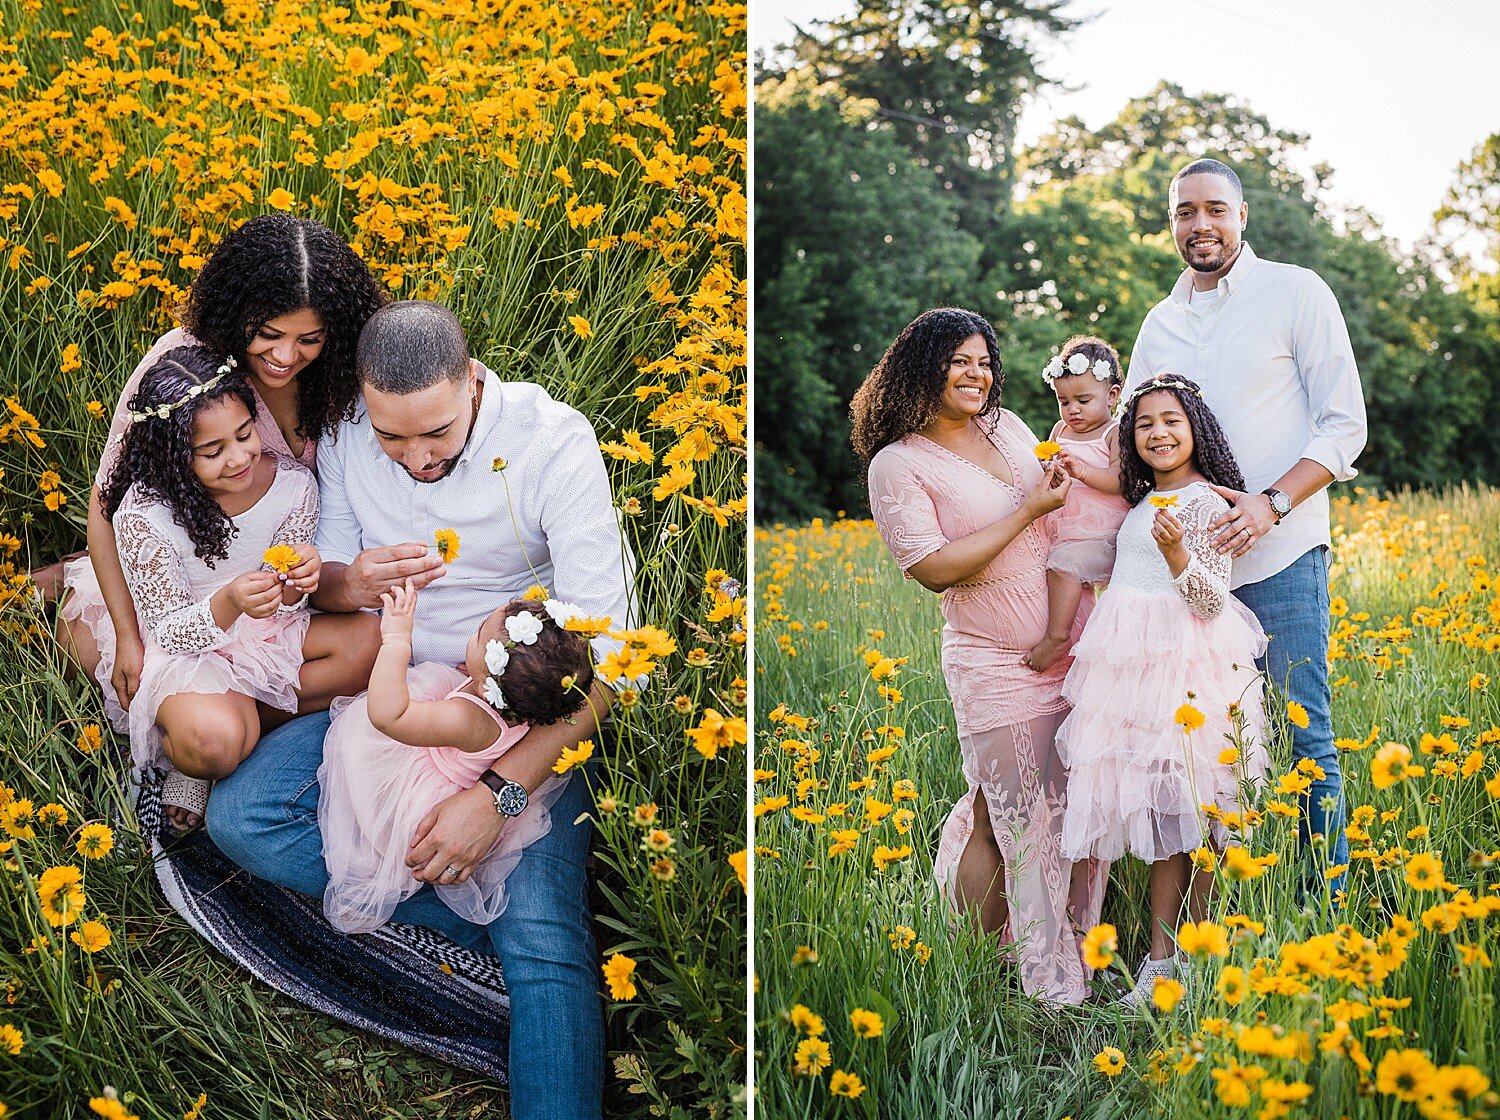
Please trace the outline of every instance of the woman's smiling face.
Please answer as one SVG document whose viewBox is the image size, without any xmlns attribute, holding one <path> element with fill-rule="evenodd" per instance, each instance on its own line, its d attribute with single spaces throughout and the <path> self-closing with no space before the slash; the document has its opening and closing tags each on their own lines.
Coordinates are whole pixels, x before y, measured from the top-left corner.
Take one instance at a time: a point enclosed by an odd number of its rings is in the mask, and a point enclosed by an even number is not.
<svg viewBox="0 0 1500 1120">
<path fill-rule="evenodd" d="M 946 383 L 940 402 L 938 413 L 942 418 L 950 420 L 964 420 L 976 415 L 984 408 L 993 382 L 989 349 L 983 334 L 975 333 L 964 340 L 949 359 L 946 372 Z"/>
<path fill-rule="evenodd" d="M 307 307 L 278 316 L 262 324 L 246 345 L 248 372 L 269 389 L 277 389 L 286 385 L 320 355 L 327 338 L 327 327 L 316 311 Z"/>
</svg>

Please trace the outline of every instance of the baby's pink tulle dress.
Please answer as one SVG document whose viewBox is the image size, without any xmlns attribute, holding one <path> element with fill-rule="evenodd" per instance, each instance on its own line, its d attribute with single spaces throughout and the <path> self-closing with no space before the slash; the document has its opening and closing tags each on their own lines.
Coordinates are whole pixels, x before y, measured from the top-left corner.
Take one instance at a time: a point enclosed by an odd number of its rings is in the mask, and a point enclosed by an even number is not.
<svg viewBox="0 0 1500 1120">
<path fill-rule="evenodd" d="M 1098 584 L 1108 580 L 1114 565 L 1117 533 L 1130 507 L 1121 497 L 1095 490 L 1075 479 L 1064 505 L 1049 517 L 1049 530 L 1053 542 L 1048 561 L 1049 569 L 1073 576 L 1084 583 Z M 1087 468 L 1106 470 L 1110 469 L 1109 432 L 1118 430 L 1118 422 L 1110 421 L 1096 438 L 1084 440 L 1069 438 L 1069 429 L 1063 424 L 1056 440 Z"/>
<path fill-rule="evenodd" d="M 330 879 L 324 898 L 325 915 L 333 926 L 347 933 L 367 933 L 387 922 L 398 904 L 424 886 L 405 863 L 409 843 L 421 819 L 441 801 L 475 784 L 486 769 L 527 733 L 527 724 L 508 725 L 490 705 L 464 690 L 470 679 L 457 669 L 430 662 L 408 669 L 408 687 L 412 701 L 457 699 L 476 704 L 496 721 L 496 743 L 482 751 L 467 752 L 447 747 L 414 747 L 392 739 L 373 728 L 367 713 L 367 694 L 334 700 L 319 778 L 318 817 Z M 467 920 L 487 926 L 507 908 L 504 881 L 519 862 L 524 849 L 550 832 L 550 812 L 571 775 L 552 775 L 531 795 L 526 811 L 507 822 L 494 847 L 464 883 L 434 885 L 445 905 Z"/>
<path fill-rule="evenodd" d="M 1115 860 L 1128 852 L 1149 863 L 1211 843 L 1220 850 L 1230 840 L 1220 823 L 1207 820 L 1199 806 L 1212 803 L 1229 812 L 1241 809 L 1240 782 L 1261 780 L 1268 768 L 1263 732 L 1262 681 L 1253 664 L 1267 643 L 1255 616 L 1229 593 L 1230 558 L 1216 554 L 1206 527 L 1229 506 L 1206 483 L 1194 482 L 1174 492 L 1180 504 L 1170 511 L 1182 525 L 1190 564 L 1175 581 L 1150 532 L 1156 511 L 1145 498 L 1129 513 L 1119 533 L 1116 567 L 1077 644 L 1062 693 L 1073 707 L 1057 734 L 1058 753 L 1070 771 L 1061 845 L 1065 857 Z M 1218 761 L 1229 742 L 1231 704 L 1245 713 L 1240 762 L 1232 767 Z M 1189 703 L 1204 715 L 1205 724 L 1188 735 L 1174 720 L 1178 707 Z"/>
</svg>

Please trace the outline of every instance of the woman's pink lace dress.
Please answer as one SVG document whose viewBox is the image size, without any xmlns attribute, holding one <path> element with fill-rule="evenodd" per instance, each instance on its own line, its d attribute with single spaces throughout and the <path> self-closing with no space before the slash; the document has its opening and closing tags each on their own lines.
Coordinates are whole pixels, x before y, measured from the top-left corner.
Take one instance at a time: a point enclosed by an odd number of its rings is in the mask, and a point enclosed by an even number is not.
<svg viewBox="0 0 1500 1120">
<path fill-rule="evenodd" d="M 1068 709 L 1059 691 L 1071 659 L 1065 656 L 1044 674 L 1024 667 L 1021 657 L 1044 636 L 1047 620 L 1046 568 L 1050 543 L 1040 523 L 1032 523 L 980 574 L 943 592 L 942 670 L 954 705 L 963 769 L 969 787 L 945 822 L 933 869 L 941 891 L 952 900 L 958 863 L 972 833 L 976 796 L 981 792 L 1005 862 L 1004 886 L 1011 917 L 1001 943 L 1016 942 L 1023 986 L 1027 993 L 1056 1002 L 1081 1003 L 1088 992 L 1079 935 L 1098 921 L 1109 865 L 1094 860 L 1073 865 L 1059 850 L 1068 779 L 1055 751 L 1054 736 Z M 1008 465 L 1014 485 L 1004 483 L 979 466 L 916 434 L 880 450 L 868 468 L 870 500 L 878 530 L 904 571 L 953 541 L 1016 512 L 1025 493 L 1044 479 L 1034 453 L 1036 438 L 1014 413 L 1000 411 L 989 437 Z M 1082 631 L 1088 599 L 1074 624 L 1074 639 Z"/>
<path fill-rule="evenodd" d="M 106 714 L 115 728 L 124 733 L 130 724 L 115 692 L 111 678 L 115 657 L 115 631 L 90 558 L 86 555 L 65 564 L 64 581 L 67 591 L 60 614 L 70 625 L 85 625 L 96 640 L 102 655 L 95 675 L 103 693 Z M 113 472 L 121 451 L 121 438 L 128 427 L 128 404 L 136 392 L 143 374 L 165 353 L 176 347 L 193 344 L 196 340 L 180 326 L 164 334 L 142 358 L 121 391 L 96 473 L 95 485 L 102 489 Z M 294 454 L 251 380 L 250 385 L 257 407 L 255 426 L 262 440 L 263 449 L 288 459 L 294 459 L 316 473 L 316 444 L 308 438 L 300 456 Z"/>
</svg>

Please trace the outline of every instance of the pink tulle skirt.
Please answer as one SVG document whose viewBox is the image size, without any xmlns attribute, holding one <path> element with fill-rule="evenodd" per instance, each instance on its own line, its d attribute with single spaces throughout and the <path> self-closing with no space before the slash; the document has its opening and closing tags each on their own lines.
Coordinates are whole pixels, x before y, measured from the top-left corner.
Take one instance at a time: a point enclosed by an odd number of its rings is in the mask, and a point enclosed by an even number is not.
<svg viewBox="0 0 1500 1120">
<path fill-rule="evenodd" d="M 1265 649 L 1265 638 L 1253 614 L 1232 596 L 1219 616 L 1207 621 L 1194 616 L 1177 595 L 1147 593 L 1113 585 L 1100 598 L 1086 631 L 1073 650 L 1074 662 L 1062 689 L 1073 708 L 1057 735 L 1058 754 L 1070 771 L 1061 845 L 1065 857 L 1115 860 L 1128 852 L 1149 863 L 1208 844 L 1221 850 L 1230 839 L 1221 824 L 1206 817 L 1199 806 L 1212 803 L 1229 812 L 1241 809 L 1241 783 L 1261 780 L 1268 769 L 1263 732 L 1262 682 L 1253 662 Z M 1205 724 L 1187 735 L 1174 719 L 1179 706 L 1189 703 L 1205 716 Z M 1231 704 L 1244 714 L 1243 732 L 1231 744 Z M 1232 744 L 1241 749 L 1234 765 L 1219 762 L 1220 753 Z"/>
<path fill-rule="evenodd" d="M 142 626 L 144 654 L 140 685 L 127 713 L 120 704 L 111 681 L 116 649 L 114 628 L 89 560 L 85 558 L 67 564 L 64 579 L 73 592 L 61 612 L 67 622 L 87 626 L 102 654 L 95 674 L 104 695 L 106 714 L 117 730 L 129 732 L 133 761 L 139 766 L 160 765 L 162 757 L 161 732 L 155 720 L 162 701 L 179 693 L 218 695 L 236 692 L 281 710 L 295 712 L 309 614 L 306 609 L 262 619 L 240 618 L 228 629 L 229 642 L 217 649 L 199 653 L 169 653 L 156 644 Z"/>
<path fill-rule="evenodd" d="M 463 752 L 450 748 L 415 748 L 387 737 L 372 726 L 367 715 L 367 692 L 357 697 L 335 700 L 318 776 L 320 787 L 318 817 L 330 879 L 324 895 L 325 917 L 345 933 L 367 933 L 387 922 L 398 904 L 424 886 L 405 864 L 409 843 L 423 817 L 441 801 L 473 785 L 501 751 Z M 571 775 L 553 776 L 531 795 L 526 812 L 507 822 L 494 847 L 464 883 L 434 886 L 443 903 L 467 920 L 487 926 L 505 910 L 509 899 L 503 885 L 527 848 L 551 831 L 550 808 L 562 794 Z M 411 700 L 442 700 L 467 679 L 458 669 L 425 663 L 407 671 Z M 465 782 L 446 776 L 434 760 L 440 751 L 448 774 L 468 774 Z"/>
<path fill-rule="evenodd" d="M 1049 568 L 1072 576 L 1086 583 L 1100 583 L 1108 580 L 1114 565 L 1116 536 L 1129 508 L 1121 498 L 1093 490 L 1075 480 L 1066 503 L 1052 515 L 1050 529 L 1053 542 L 1048 561 Z"/>
</svg>

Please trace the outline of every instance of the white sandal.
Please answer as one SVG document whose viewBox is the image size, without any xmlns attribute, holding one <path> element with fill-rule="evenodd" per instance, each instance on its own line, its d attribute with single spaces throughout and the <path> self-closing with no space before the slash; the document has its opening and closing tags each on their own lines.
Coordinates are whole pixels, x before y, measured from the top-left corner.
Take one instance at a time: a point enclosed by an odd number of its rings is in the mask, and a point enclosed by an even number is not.
<svg viewBox="0 0 1500 1120">
<path fill-rule="evenodd" d="M 173 769 L 167 772 L 161 787 L 161 803 L 163 807 L 177 807 L 197 816 L 202 820 L 205 816 L 212 783 L 205 779 L 189 777 Z"/>
<path fill-rule="evenodd" d="M 1142 963 L 1135 979 L 1135 986 L 1115 1002 L 1123 1009 L 1131 1011 L 1143 1011 L 1152 1005 L 1156 978 L 1170 979 L 1178 977 L 1180 972 L 1179 959 L 1175 956 L 1160 960 L 1153 959 L 1148 956 Z"/>
</svg>

